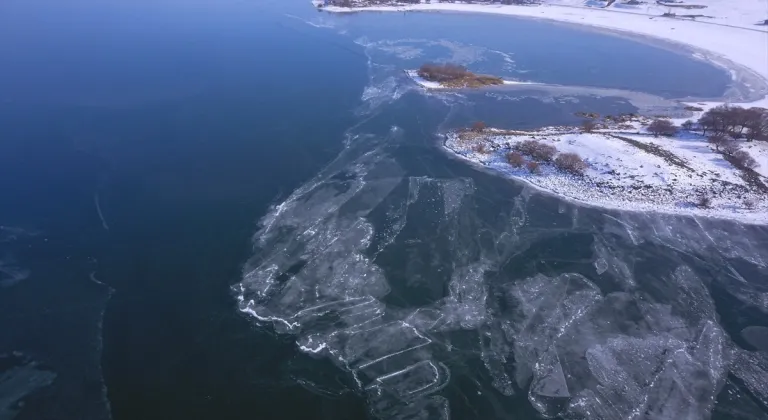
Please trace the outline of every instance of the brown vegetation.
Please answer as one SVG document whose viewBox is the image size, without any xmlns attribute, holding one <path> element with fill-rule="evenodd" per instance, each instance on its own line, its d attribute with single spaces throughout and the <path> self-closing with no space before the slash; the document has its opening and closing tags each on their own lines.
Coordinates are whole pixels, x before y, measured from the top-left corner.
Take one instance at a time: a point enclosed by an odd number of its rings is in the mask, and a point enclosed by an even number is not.
<svg viewBox="0 0 768 420">
<path fill-rule="evenodd" d="M 540 172 L 540 164 L 534 161 L 529 161 L 526 165 L 526 167 L 530 173 L 535 174 L 541 173 Z"/>
<path fill-rule="evenodd" d="M 655 137 L 662 136 L 674 136 L 677 132 L 677 127 L 670 121 L 666 119 L 657 119 L 652 121 L 647 128 L 649 132 L 653 134 Z"/>
<path fill-rule="evenodd" d="M 576 153 L 563 153 L 558 155 L 554 162 L 555 166 L 559 169 L 574 175 L 582 175 L 588 166 L 584 160 Z"/>
<path fill-rule="evenodd" d="M 557 149 L 553 146 L 534 140 L 526 140 L 514 145 L 513 149 L 525 155 L 527 155 L 537 160 L 547 162 L 552 160 L 557 152 Z"/>
<path fill-rule="evenodd" d="M 489 152 L 485 143 L 479 143 L 472 146 L 472 150 L 477 153 L 483 154 L 487 154 Z"/>
<path fill-rule="evenodd" d="M 743 136 L 749 141 L 758 140 L 768 140 L 768 110 L 759 107 L 745 108 L 734 106 L 721 105 L 713 108 L 704 113 L 701 117 L 698 122 L 704 135 L 708 132 L 715 134 L 730 135 L 736 138 Z"/>
<path fill-rule="evenodd" d="M 598 125 L 595 121 L 589 119 L 582 121 L 581 128 L 582 132 L 589 133 L 591 133 L 596 129 Z"/>
<path fill-rule="evenodd" d="M 482 121 L 478 121 L 472 124 L 471 130 L 475 132 L 481 132 L 485 130 L 486 126 L 486 124 Z"/>
<path fill-rule="evenodd" d="M 507 154 L 507 159 L 510 165 L 516 168 L 519 168 L 523 166 L 526 162 L 526 161 L 522 154 L 518 152 L 511 152 Z"/>
<path fill-rule="evenodd" d="M 497 77 L 484 75 L 477 75 L 469 71 L 463 66 L 448 63 L 443 65 L 437 64 L 423 64 L 418 71 L 418 75 L 427 80 L 440 83 L 443 87 L 458 88 L 475 88 L 492 85 L 499 85 L 504 84 L 503 79 Z"/>
</svg>

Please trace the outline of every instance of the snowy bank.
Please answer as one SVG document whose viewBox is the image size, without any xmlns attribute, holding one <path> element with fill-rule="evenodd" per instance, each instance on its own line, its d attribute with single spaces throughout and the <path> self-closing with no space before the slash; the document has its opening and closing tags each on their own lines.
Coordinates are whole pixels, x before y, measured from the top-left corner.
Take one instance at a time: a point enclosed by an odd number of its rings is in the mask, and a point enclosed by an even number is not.
<svg viewBox="0 0 768 420">
<path fill-rule="evenodd" d="M 705 216 L 737 220 L 750 223 L 763 224 L 768 223 L 768 194 L 746 181 L 742 172 L 709 147 L 704 136 L 686 132 L 675 137 L 654 137 L 639 130 L 601 130 L 591 133 L 584 133 L 570 127 L 557 127 L 531 131 L 514 131 L 487 129 L 479 133 L 464 130 L 447 134 L 444 145 L 446 149 L 463 158 L 514 179 L 523 180 L 538 188 L 574 201 L 607 208 Z M 509 163 L 507 156 L 514 151 L 519 143 L 526 140 L 533 140 L 556 147 L 559 153 L 577 153 L 588 165 L 582 176 L 575 176 L 559 170 L 552 164 L 541 163 L 538 173 L 531 173 L 525 166 L 515 167 Z M 753 148 L 768 152 L 768 143 L 754 142 Z M 708 208 L 699 207 L 702 195 L 712 200 Z"/>
<path fill-rule="evenodd" d="M 730 70 L 734 78 L 755 91 L 745 102 L 749 102 L 764 98 L 768 92 L 766 81 L 768 77 L 768 27 L 755 25 L 759 21 L 767 19 L 765 0 L 740 0 L 736 2 L 720 0 L 702 0 L 695 3 L 709 6 L 702 13 L 715 15 L 710 20 L 696 20 L 661 17 L 658 9 L 669 10 L 668 6 L 649 6 L 613 8 L 603 8 L 576 6 L 584 3 L 568 0 L 550 0 L 556 3 L 527 6 L 448 3 L 427 3 L 408 5 L 393 5 L 347 8 L 328 6 L 323 9 L 332 12 L 384 11 L 435 11 L 485 13 L 552 20 L 607 29 L 655 38 L 694 47 L 699 51 L 691 51 L 699 58 L 708 59 Z"/>
</svg>

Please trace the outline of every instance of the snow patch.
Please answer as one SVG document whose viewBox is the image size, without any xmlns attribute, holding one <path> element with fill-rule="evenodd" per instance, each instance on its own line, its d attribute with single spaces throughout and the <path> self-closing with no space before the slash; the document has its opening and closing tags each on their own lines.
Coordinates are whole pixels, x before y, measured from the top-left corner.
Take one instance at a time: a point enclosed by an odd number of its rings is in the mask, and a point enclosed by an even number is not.
<svg viewBox="0 0 768 420">
<path fill-rule="evenodd" d="M 761 224 L 768 223 L 768 199 L 748 185 L 740 176 L 740 171 L 709 147 L 702 136 L 687 133 L 671 138 L 655 137 L 639 132 L 630 133 L 608 130 L 591 133 L 583 133 L 568 127 L 553 127 L 529 132 L 514 132 L 490 129 L 481 134 L 468 136 L 461 133 L 448 133 L 444 144 L 445 148 L 464 159 L 484 166 L 511 178 L 525 181 L 537 187 L 568 199 L 601 207 L 629 210 L 687 214 L 732 219 Z M 577 153 L 589 165 L 583 176 L 574 176 L 563 172 L 548 164 L 542 164 L 538 174 L 531 173 L 524 167 L 516 168 L 509 164 L 506 157 L 517 143 L 526 140 L 536 140 L 556 147 L 560 153 Z M 695 205 L 702 194 L 711 197 L 711 208 L 700 208 Z M 750 209 L 743 203 L 748 199 L 756 206 Z"/>
</svg>

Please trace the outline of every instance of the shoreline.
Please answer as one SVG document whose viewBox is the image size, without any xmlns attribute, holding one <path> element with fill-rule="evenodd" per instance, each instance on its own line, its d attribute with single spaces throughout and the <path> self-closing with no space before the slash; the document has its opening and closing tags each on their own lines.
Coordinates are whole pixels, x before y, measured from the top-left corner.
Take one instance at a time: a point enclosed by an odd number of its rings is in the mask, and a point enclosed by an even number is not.
<svg viewBox="0 0 768 420">
<path fill-rule="evenodd" d="M 758 225 L 768 224 L 768 196 L 765 192 L 766 177 L 762 174 L 763 190 L 750 184 L 743 178 L 743 170 L 733 166 L 721 155 L 710 148 L 704 136 L 693 132 L 682 132 L 672 137 L 653 137 L 641 127 L 651 119 L 637 116 L 630 124 L 634 126 L 631 130 L 619 129 L 618 124 L 591 132 L 584 132 L 575 127 L 549 127 L 524 131 L 487 128 L 478 131 L 466 129 L 454 130 L 444 134 L 439 148 L 452 157 L 465 161 L 492 174 L 523 183 L 543 192 L 563 199 L 592 207 L 618 210 L 706 217 Z M 534 174 L 523 164 L 512 165 L 507 159 L 509 154 L 521 150 L 516 147 L 530 140 L 556 148 L 557 153 L 577 153 L 587 165 L 582 175 L 573 175 L 556 168 L 555 162 L 535 159 L 540 165 Z M 704 207 L 696 203 L 705 195 L 710 202 Z M 768 144 L 755 146 L 768 150 Z M 531 157 L 523 152 L 526 161 Z"/>
<path fill-rule="evenodd" d="M 615 206 L 605 203 L 598 203 L 581 199 L 560 193 L 538 184 L 529 178 L 511 177 L 502 175 L 503 178 L 524 184 L 525 186 L 533 189 L 540 193 L 581 206 L 612 211 L 626 211 L 642 213 L 650 213 L 698 218 L 703 217 L 710 219 L 730 221 L 748 225 L 763 226 L 768 225 L 768 215 L 763 219 L 748 219 L 736 217 L 736 214 L 708 214 L 704 212 L 689 211 L 688 209 L 671 209 L 667 211 L 656 206 L 649 205 L 647 209 L 639 208 L 631 209 L 617 205 Z M 483 170 L 490 174 L 498 176 L 500 173 L 492 167 L 488 166 L 457 153 L 445 145 L 445 141 L 440 142 L 440 149 L 450 157 L 460 160 L 469 164 L 479 170 Z"/>
<path fill-rule="evenodd" d="M 440 148 L 447 153 L 509 179 L 522 182 L 536 189 L 572 202 L 599 208 L 726 219 L 751 224 L 768 225 L 768 201 L 765 190 L 756 190 L 742 179 L 744 175 L 709 148 L 705 136 L 692 133 L 682 137 L 676 135 L 669 144 L 649 139 L 637 120 L 632 133 L 614 129 L 596 133 L 578 133 L 578 128 L 549 127 L 513 134 L 500 134 L 504 130 L 489 129 L 470 142 L 461 141 L 462 131 L 453 131 L 446 134 Z M 441 12 L 494 14 L 522 18 L 532 18 L 608 31 L 612 35 L 674 47 L 678 53 L 689 53 L 693 59 L 702 59 L 730 73 L 733 83 L 720 99 L 712 101 L 679 100 L 680 105 L 693 105 L 701 109 L 684 118 L 671 119 L 678 125 L 687 119 L 697 120 L 707 110 L 722 104 L 768 108 L 768 31 L 650 15 L 576 6 L 540 5 L 527 6 L 450 3 L 373 6 L 350 8 L 330 6 L 322 9 L 333 13 L 376 12 Z M 589 175 L 571 176 L 558 171 L 550 163 L 542 166 L 540 173 L 529 173 L 523 168 L 510 166 L 505 156 L 514 149 L 510 145 L 516 136 L 535 136 L 564 152 L 586 155 Z M 426 90 L 451 89 L 418 77 L 413 70 L 404 70 L 407 76 Z M 659 149 L 684 163 L 677 165 L 647 151 L 647 147 Z M 606 151 L 601 153 L 593 149 L 592 142 L 604 145 Z M 755 150 L 768 158 L 768 149 L 758 145 Z M 696 204 L 704 195 L 712 202 L 706 205 Z M 761 171 L 760 177 L 765 185 L 768 175 Z M 697 152 L 684 151 L 684 147 L 694 147 Z M 719 161 L 720 167 L 712 167 L 712 161 Z M 536 84 L 522 81 L 508 84 Z"/>
<path fill-rule="evenodd" d="M 605 30 L 619 36 L 627 36 L 639 42 L 646 40 L 661 42 L 686 50 L 695 59 L 702 59 L 729 72 L 735 84 L 748 87 L 750 93 L 738 92 L 739 98 L 725 97 L 717 101 L 707 101 L 705 110 L 723 103 L 731 103 L 735 105 L 768 107 L 768 31 L 757 29 L 680 19 L 672 19 L 654 15 L 586 7 L 542 4 L 534 5 L 497 5 L 453 3 L 430 3 L 426 4 L 371 6 L 347 8 L 327 5 L 319 10 L 333 13 L 382 12 L 442 12 L 487 14 L 523 18 L 529 18 L 576 25 L 586 28 Z"/>
</svg>

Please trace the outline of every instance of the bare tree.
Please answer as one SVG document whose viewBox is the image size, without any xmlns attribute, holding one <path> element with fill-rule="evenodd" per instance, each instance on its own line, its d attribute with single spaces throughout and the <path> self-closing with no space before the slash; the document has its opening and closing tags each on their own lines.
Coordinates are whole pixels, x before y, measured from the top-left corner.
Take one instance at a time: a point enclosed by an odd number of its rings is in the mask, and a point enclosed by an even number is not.
<svg viewBox="0 0 768 420">
<path fill-rule="evenodd" d="M 705 135 L 707 134 L 707 131 L 714 132 L 717 134 L 722 134 L 724 133 L 719 133 L 715 131 L 716 121 L 715 116 L 709 113 L 710 112 L 706 112 L 699 118 L 698 123 L 702 130 L 702 134 Z"/>
<path fill-rule="evenodd" d="M 762 133 L 761 125 L 765 118 L 766 110 L 762 108 L 755 107 L 747 109 L 742 107 L 722 105 L 713 108 L 705 112 L 698 121 L 705 135 L 708 130 L 717 134 L 729 134 L 736 138 L 740 137 L 746 133 L 754 132 L 751 137 L 756 138 Z"/>
<path fill-rule="evenodd" d="M 477 132 L 481 132 L 485 130 L 486 126 L 486 124 L 482 121 L 477 121 L 472 125 L 471 130 Z"/>
<path fill-rule="evenodd" d="M 731 141 L 733 141 L 723 134 L 714 134 L 710 136 L 709 136 L 707 142 L 716 147 L 716 151 L 720 151 L 720 148 L 724 146 L 727 142 Z"/>
<path fill-rule="evenodd" d="M 649 125 L 647 129 L 651 133 L 656 137 L 661 136 L 674 136 L 677 132 L 677 127 L 670 121 L 666 119 L 656 119 Z"/>
<path fill-rule="evenodd" d="M 588 133 L 592 133 L 597 127 L 597 123 L 595 121 L 588 119 L 587 119 L 582 122 L 581 127 L 582 132 Z"/>
<path fill-rule="evenodd" d="M 762 139 L 768 135 L 768 110 L 763 108 L 753 107 L 745 110 L 745 116 L 744 127 L 746 130 L 745 137 L 748 142 L 750 142 L 756 139 Z"/>
<path fill-rule="evenodd" d="M 681 128 L 687 131 L 692 131 L 694 127 L 694 122 L 691 120 L 686 120 L 685 122 L 681 124 Z"/>
<path fill-rule="evenodd" d="M 726 137 L 726 141 L 722 144 L 721 148 L 722 152 L 726 155 L 731 156 L 735 153 L 740 150 L 740 146 L 737 141 L 730 138 Z"/>
<path fill-rule="evenodd" d="M 705 135 L 708 130 L 716 134 L 725 134 L 729 132 L 729 126 L 731 126 L 732 113 L 727 105 L 722 105 L 713 108 L 705 112 L 700 118 L 698 122 L 702 128 Z"/>
</svg>

